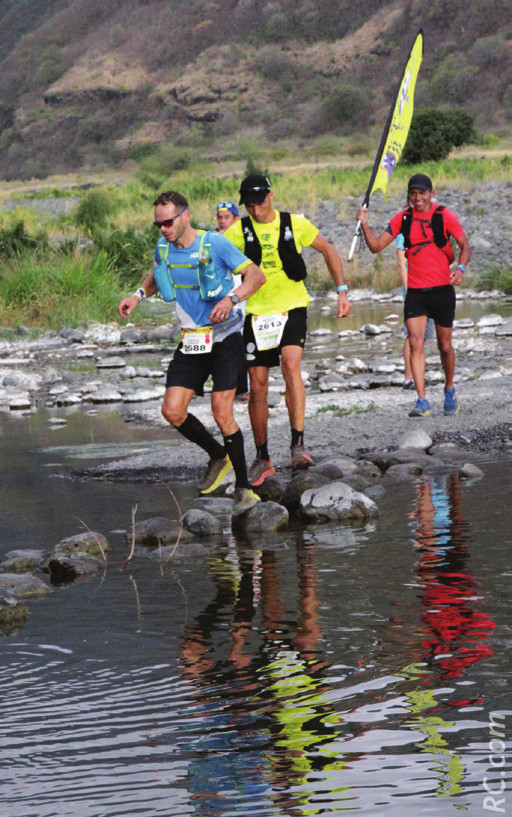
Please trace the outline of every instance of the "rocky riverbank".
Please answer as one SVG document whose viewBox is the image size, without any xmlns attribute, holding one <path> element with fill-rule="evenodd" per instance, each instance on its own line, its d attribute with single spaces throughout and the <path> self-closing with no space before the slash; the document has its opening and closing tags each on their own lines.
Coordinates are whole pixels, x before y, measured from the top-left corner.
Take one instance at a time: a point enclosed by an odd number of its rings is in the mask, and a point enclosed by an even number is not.
<svg viewBox="0 0 512 817">
<path fill-rule="evenodd" d="M 512 382 L 512 318 L 506 318 L 507 304 L 495 294 L 487 296 L 487 308 L 478 319 L 459 318 L 453 331 L 457 355 L 457 385 L 462 411 L 452 418 L 442 415 L 442 374 L 435 346 L 427 351 L 429 394 L 434 410 L 429 418 L 409 419 L 414 394 L 403 388 L 402 338 L 400 317 L 401 297 L 353 293 L 354 313 L 352 324 L 357 323 L 357 304 L 374 304 L 385 316 L 381 323 L 365 323 L 338 331 L 322 325 L 322 316 L 331 314 L 335 298 L 318 298 L 310 309 L 318 325 L 309 332 L 303 371 L 307 389 L 306 443 L 316 459 L 316 467 L 293 476 L 289 464 L 289 431 L 282 376 L 272 371 L 269 443 L 276 474 L 259 489 L 262 502 L 232 526 L 244 539 L 279 547 L 291 524 L 307 524 L 311 532 L 329 523 L 342 526 L 367 524 L 379 516 L 379 499 L 399 481 L 416 479 L 418 475 L 455 472 L 462 481 L 484 479 L 487 461 L 512 455 L 512 420 L 509 395 Z M 147 328 L 94 325 L 84 330 L 63 329 L 59 334 L 45 333 L 35 338 L 25 331 L 4 335 L 0 343 L 0 412 L 29 414 L 46 409 L 48 424 L 65 424 L 73 411 L 96 412 L 108 406 L 133 424 L 167 427 L 159 411 L 167 365 L 177 332 L 175 325 Z M 44 596 L 55 585 L 64 584 L 106 569 L 109 546 L 104 534 L 91 532 L 58 542 L 51 551 L 10 551 L 0 561 L 0 628 L 11 629 L 21 626 L 29 615 L 25 600 Z M 222 545 L 231 526 L 232 484 L 228 482 L 218 496 L 197 498 L 178 521 L 164 517 L 139 521 L 125 534 L 130 560 L 147 556 L 165 562 L 181 563 L 207 556 L 213 546 Z M 204 453 L 169 429 L 170 444 L 83 470 L 69 469 L 67 476 L 78 480 L 155 481 L 196 483 L 205 465 Z M 235 406 L 237 420 L 244 433 L 249 462 L 254 454 L 246 402 L 241 398 Z M 207 395 L 193 402 L 193 411 L 214 431 Z M 466 295 L 482 303 L 482 296 Z"/>
<path fill-rule="evenodd" d="M 67 414 L 76 408 L 93 412 L 96 407 L 110 405 L 132 423 L 166 426 L 159 412 L 167 365 L 176 340 L 177 326 L 167 325 L 144 329 L 111 325 L 92 325 L 85 329 L 64 329 L 57 334 L 44 333 L 35 338 L 24 332 L 4 334 L 0 344 L 0 410 L 11 412 L 32 412 L 46 406 L 50 423 L 65 423 Z M 407 417 L 414 394 L 402 389 L 403 377 L 400 295 L 378 296 L 363 292 L 352 294 L 355 316 L 358 304 L 375 304 L 384 309 L 385 319 L 379 324 L 367 323 L 338 331 L 322 327 L 320 317 L 333 311 L 333 297 L 318 298 L 311 307 L 320 324 L 309 332 L 303 369 L 307 390 L 306 441 L 318 460 L 339 453 L 355 455 L 365 450 L 396 447 L 403 435 L 415 421 Z M 489 292 L 487 312 L 475 321 L 467 317 L 457 321 L 453 332 L 457 356 L 456 380 L 461 404 L 459 415 L 449 418 L 442 415 L 442 372 L 434 342 L 428 345 L 427 359 L 433 415 L 419 421 L 435 442 L 450 439 L 477 450 L 508 450 L 508 424 L 512 422 L 509 397 L 512 378 L 512 323 L 503 300 Z M 180 462 L 169 462 L 168 452 L 150 454 L 147 462 L 136 456 L 108 465 L 109 474 L 167 469 L 173 478 L 178 478 L 183 468 L 201 469 L 204 459 L 202 452 L 188 442 L 180 444 Z M 270 450 L 277 467 L 288 468 L 288 421 L 284 398 L 284 385 L 280 372 L 274 369 L 271 390 Z M 236 403 L 236 417 L 247 438 L 248 459 L 253 451 L 246 402 Z M 193 411 L 211 427 L 208 395 L 193 402 Z M 483 302 L 482 294 L 468 293 L 463 297 Z"/>
</svg>

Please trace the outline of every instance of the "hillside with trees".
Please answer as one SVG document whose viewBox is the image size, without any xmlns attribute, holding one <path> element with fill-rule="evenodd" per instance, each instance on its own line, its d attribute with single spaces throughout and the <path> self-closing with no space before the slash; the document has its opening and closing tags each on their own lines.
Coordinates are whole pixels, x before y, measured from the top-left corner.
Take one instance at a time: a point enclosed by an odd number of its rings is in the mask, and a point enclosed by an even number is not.
<svg viewBox="0 0 512 817">
<path fill-rule="evenodd" d="M 416 93 L 416 106 L 445 111 L 459 107 L 472 116 L 478 129 L 487 133 L 508 133 L 512 119 L 512 25 L 508 0 L 433 0 L 427 6 L 419 0 L 362 0 L 357 4 L 343 0 L 126 0 L 3 0 L 0 9 L 0 179 L 26 179 L 99 166 L 121 167 L 127 160 L 140 160 L 167 144 L 198 147 L 212 156 L 227 158 L 240 138 L 274 144 L 293 142 L 299 148 L 326 134 L 362 134 L 382 124 L 409 48 L 420 26 L 425 33 L 425 54 Z"/>
</svg>

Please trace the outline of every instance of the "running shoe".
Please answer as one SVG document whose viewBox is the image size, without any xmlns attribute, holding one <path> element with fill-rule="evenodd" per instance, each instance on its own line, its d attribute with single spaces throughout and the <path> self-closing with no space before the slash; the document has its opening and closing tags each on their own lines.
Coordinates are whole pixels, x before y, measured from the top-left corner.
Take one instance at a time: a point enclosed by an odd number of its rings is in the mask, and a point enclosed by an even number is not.
<svg viewBox="0 0 512 817">
<path fill-rule="evenodd" d="M 453 388 L 444 390 L 444 415 L 454 415 L 458 413 L 459 409 L 459 404 L 457 396 L 455 387 Z"/>
<path fill-rule="evenodd" d="M 408 379 L 403 382 L 401 387 L 406 390 L 410 390 L 415 388 L 414 380 L 412 379 Z"/>
<path fill-rule="evenodd" d="M 429 403 L 426 399 L 418 397 L 415 404 L 414 408 L 409 412 L 409 417 L 421 417 L 426 416 L 431 414 L 431 409 Z"/>
<path fill-rule="evenodd" d="M 227 454 L 224 458 L 218 459 L 213 459 L 209 461 L 207 469 L 199 484 L 199 489 L 201 494 L 209 494 L 219 487 L 232 470 L 233 466 Z"/>
<path fill-rule="evenodd" d="M 260 458 L 256 458 L 249 469 L 248 476 L 248 481 L 252 487 L 258 487 L 269 477 L 276 473 L 275 469 L 272 465 L 270 459 L 268 461 Z"/>
<path fill-rule="evenodd" d="M 291 465 L 292 471 L 304 470 L 314 465 L 314 461 L 311 455 L 308 453 L 303 445 L 296 445 L 291 447 Z"/>
<path fill-rule="evenodd" d="M 249 488 L 237 488 L 235 491 L 235 504 L 232 511 L 232 517 L 238 517 L 244 514 L 261 501 L 259 496 Z"/>
</svg>

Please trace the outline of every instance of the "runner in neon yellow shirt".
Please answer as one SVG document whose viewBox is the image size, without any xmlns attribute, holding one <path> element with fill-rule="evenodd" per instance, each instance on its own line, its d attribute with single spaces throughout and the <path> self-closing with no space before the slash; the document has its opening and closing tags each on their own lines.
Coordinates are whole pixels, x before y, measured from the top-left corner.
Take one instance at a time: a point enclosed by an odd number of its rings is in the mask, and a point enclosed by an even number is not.
<svg viewBox="0 0 512 817">
<path fill-rule="evenodd" d="M 250 389 L 249 412 L 256 448 L 256 458 L 249 472 L 249 481 L 253 487 L 260 486 L 266 478 L 275 473 L 268 450 L 268 422 L 269 412 L 267 400 L 270 368 L 281 364 L 286 389 L 285 398 L 291 426 L 291 463 L 293 471 L 309 468 L 314 462 L 304 445 L 305 390 L 301 372 L 301 364 L 307 329 L 307 309 L 309 298 L 304 282 L 306 269 L 301 253 L 303 247 L 311 247 L 323 255 L 327 267 L 336 287 L 338 296 L 336 316 L 340 318 L 347 316 L 351 309 L 344 278 L 341 259 L 335 247 L 322 237 L 316 227 L 305 217 L 273 209 L 273 194 L 268 177 L 257 174 L 244 178 L 240 188 L 240 204 L 244 204 L 249 215 L 232 225 L 224 234 L 265 273 L 266 282 L 247 302 L 244 339 L 249 369 Z"/>
</svg>

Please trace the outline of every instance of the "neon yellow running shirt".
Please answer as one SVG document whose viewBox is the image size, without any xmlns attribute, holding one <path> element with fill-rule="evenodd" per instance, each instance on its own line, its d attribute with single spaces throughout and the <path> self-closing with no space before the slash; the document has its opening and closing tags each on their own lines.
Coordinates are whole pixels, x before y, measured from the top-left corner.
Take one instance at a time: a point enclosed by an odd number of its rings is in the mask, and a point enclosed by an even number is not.
<svg viewBox="0 0 512 817">
<path fill-rule="evenodd" d="M 280 212 L 275 210 L 276 216 L 272 222 L 261 224 L 251 219 L 253 228 L 262 248 L 262 258 L 260 266 L 266 277 L 266 283 L 253 295 L 247 300 L 247 313 L 259 315 L 287 312 L 291 309 L 309 305 L 309 298 L 304 281 L 294 282 L 285 273 L 277 251 L 280 228 Z M 300 252 L 302 248 L 310 246 L 320 232 L 305 216 L 291 214 L 292 227 L 296 248 Z M 224 235 L 244 253 L 245 245 L 240 219 L 230 227 Z"/>
</svg>

